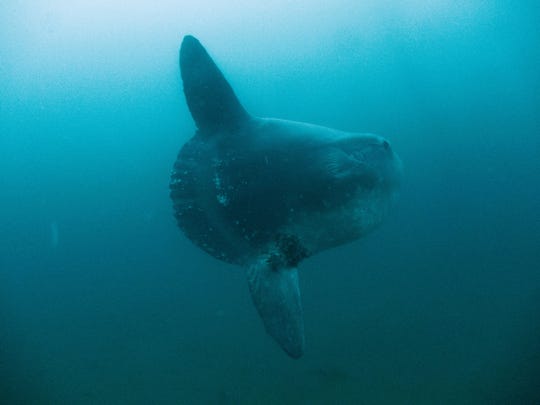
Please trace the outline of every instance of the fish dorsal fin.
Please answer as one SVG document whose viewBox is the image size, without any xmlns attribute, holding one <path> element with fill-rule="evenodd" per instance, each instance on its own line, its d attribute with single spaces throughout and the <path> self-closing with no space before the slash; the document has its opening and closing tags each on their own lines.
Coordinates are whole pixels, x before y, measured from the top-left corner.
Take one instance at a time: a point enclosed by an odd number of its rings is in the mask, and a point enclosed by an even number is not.
<svg viewBox="0 0 540 405">
<path fill-rule="evenodd" d="M 180 51 L 180 67 L 184 91 L 188 106 L 198 129 L 204 132 L 211 132 L 233 130 L 237 128 L 248 119 L 249 115 L 240 103 L 231 87 L 221 72 L 200 42 L 194 36 L 186 35 L 183 40 Z"/>
</svg>

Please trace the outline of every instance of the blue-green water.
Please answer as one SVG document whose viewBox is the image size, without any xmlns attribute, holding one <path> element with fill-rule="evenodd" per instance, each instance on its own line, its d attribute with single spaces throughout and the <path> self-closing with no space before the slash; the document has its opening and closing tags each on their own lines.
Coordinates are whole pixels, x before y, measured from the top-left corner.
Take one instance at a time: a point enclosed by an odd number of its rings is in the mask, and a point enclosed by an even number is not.
<svg viewBox="0 0 540 405">
<path fill-rule="evenodd" d="M 29 2 L 5 0 L 0 7 L 0 403 L 183 403 L 283 403 L 540 404 L 540 109 L 540 7 L 524 2 L 355 2 L 184 2 Z M 290 360 L 266 334 L 251 302 L 242 269 L 216 261 L 191 244 L 176 226 L 168 193 L 168 177 L 178 150 L 195 129 L 183 96 L 177 60 L 182 35 L 195 34 L 214 57 L 248 110 L 255 114 L 312 122 L 342 129 L 379 133 L 389 139 L 404 163 L 405 177 L 398 208 L 380 230 L 358 242 L 309 258 L 300 269 L 306 328 L 306 355 L 300 360 Z"/>
</svg>

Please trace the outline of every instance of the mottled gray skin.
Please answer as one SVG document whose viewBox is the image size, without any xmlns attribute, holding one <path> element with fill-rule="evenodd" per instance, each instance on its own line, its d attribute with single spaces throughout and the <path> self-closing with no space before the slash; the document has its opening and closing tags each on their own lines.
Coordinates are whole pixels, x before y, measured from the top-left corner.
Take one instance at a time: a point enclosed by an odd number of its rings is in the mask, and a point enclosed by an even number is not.
<svg viewBox="0 0 540 405">
<path fill-rule="evenodd" d="M 291 235 L 297 238 L 307 257 L 320 251 L 358 239 L 380 223 L 392 201 L 399 172 L 399 162 L 386 141 L 376 135 L 347 133 L 309 124 L 273 119 L 251 118 L 233 134 L 220 133 L 207 136 L 197 133 L 182 149 L 174 168 L 171 185 L 179 225 L 195 243 L 216 258 L 232 263 L 245 265 L 271 248 L 280 237 Z"/>
<path fill-rule="evenodd" d="M 244 110 L 230 86 L 200 43 L 194 37 L 186 36 L 182 44 L 180 62 L 186 100 L 198 128 L 196 135 L 183 146 L 174 165 L 170 186 L 176 216 L 179 226 L 196 245 L 218 259 L 245 267 L 252 298 L 268 332 L 291 357 L 298 358 L 304 353 L 304 327 L 296 267 L 302 260 L 321 251 L 353 241 L 363 236 L 380 224 L 392 204 L 401 173 L 401 163 L 386 140 L 373 134 L 350 133 L 305 123 L 254 117 Z"/>
</svg>

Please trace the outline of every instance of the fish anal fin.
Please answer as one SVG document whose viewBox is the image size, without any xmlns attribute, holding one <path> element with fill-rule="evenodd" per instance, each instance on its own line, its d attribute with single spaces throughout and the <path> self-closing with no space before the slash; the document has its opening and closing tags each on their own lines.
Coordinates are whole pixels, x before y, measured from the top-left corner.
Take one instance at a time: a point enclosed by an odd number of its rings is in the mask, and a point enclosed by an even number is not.
<svg viewBox="0 0 540 405">
<path fill-rule="evenodd" d="M 300 295 L 298 272 L 295 267 L 286 268 L 282 267 L 277 268 L 265 258 L 261 258 L 248 267 L 247 274 L 249 289 L 254 303 L 267 331 L 288 355 L 294 358 L 299 358 L 303 355 L 305 344 L 303 314 Z"/>
</svg>

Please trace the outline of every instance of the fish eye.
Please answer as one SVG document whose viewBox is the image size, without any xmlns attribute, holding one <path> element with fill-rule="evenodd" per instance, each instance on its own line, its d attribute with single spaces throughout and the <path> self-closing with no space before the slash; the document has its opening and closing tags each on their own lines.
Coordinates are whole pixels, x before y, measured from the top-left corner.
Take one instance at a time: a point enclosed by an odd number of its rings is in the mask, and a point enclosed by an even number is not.
<svg viewBox="0 0 540 405">
<path fill-rule="evenodd" d="M 384 140 L 383 139 L 382 145 L 385 150 L 390 150 L 390 145 L 388 141 Z"/>
</svg>

